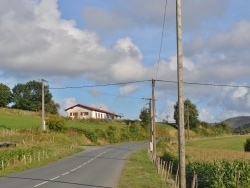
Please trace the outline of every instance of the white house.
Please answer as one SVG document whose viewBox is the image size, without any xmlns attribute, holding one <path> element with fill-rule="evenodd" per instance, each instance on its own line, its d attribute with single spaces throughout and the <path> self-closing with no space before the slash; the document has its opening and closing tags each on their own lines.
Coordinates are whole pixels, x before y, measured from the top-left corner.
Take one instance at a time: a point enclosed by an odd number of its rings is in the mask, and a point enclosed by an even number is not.
<svg viewBox="0 0 250 188">
<path fill-rule="evenodd" d="M 117 114 L 100 109 L 84 105 L 78 104 L 73 106 L 72 106 L 64 110 L 67 112 L 67 117 L 71 117 L 72 118 L 77 117 L 81 119 L 85 118 L 102 119 L 110 119 L 121 118 L 122 116 Z"/>
</svg>

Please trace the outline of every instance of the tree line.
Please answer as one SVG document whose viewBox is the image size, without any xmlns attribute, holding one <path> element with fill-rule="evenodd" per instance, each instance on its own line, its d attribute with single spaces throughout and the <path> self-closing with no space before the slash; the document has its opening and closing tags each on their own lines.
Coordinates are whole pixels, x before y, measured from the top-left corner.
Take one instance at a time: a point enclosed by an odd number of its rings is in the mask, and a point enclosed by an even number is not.
<svg viewBox="0 0 250 188">
<path fill-rule="evenodd" d="M 201 121 L 198 119 L 199 113 L 197 109 L 195 104 L 194 104 L 188 99 L 187 98 L 184 102 L 184 121 L 185 129 L 190 129 L 194 130 L 200 127 L 207 128 L 211 128 L 213 127 L 226 133 L 230 133 L 232 131 L 231 130 L 228 123 L 227 122 L 223 122 L 212 124 L 202 121 Z M 139 117 L 140 118 L 143 125 L 146 126 L 150 124 L 150 118 L 149 109 L 147 108 L 142 108 Z M 174 115 L 173 117 L 175 121 L 177 126 L 178 126 L 179 122 L 179 117 L 178 104 L 178 100 L 174 106 L 173 105 L 174 111 Z M 164 122 L 168 123 L 165 119 Z"/>
<path fill-rule="evenodd" d="M 2 83 L 0 83 L 0 107 L 7 107 L 24 110 L 31 111 L 41 111 L 42 109 L 42 82 L 40 82 L 33 80 L 23 84 L 17 83 L 19 84 L 15 85 L 13 89 L 11 89 L 6 85 Z M 60 106 L 60 105 L 53 100 L 53 96 L 49 90 L 49 86 L 45 85 L 47 86 L 44 86 L 44 94 L 45 112 L 53 114 L 60 114 L 58 113 Z"/>
</svg>

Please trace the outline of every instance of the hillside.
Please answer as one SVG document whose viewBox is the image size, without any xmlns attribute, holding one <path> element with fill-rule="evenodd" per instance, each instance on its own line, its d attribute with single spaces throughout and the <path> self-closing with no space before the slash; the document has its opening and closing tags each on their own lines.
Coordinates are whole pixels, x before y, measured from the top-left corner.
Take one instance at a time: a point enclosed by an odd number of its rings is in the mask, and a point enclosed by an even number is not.
<svg viewBox="0 0 250 188">
<path fill-rule="evenodd" d="M 241 127 L 242 129 L 243 125 L 248 124 L 250 123 L 250 116 L 237 116 L 239 117 L 230 118 L 226 120 L 223 121 L 229 123 L 230 128 L 234 130 L 234 129 L 239 128 Z"/>
</svg>

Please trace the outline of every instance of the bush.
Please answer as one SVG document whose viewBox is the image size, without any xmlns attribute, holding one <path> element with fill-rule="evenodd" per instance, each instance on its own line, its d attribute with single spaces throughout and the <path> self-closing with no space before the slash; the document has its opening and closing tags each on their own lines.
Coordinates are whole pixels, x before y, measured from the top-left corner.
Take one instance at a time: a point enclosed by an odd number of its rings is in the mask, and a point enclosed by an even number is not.
<svg viewBox="0 0 250 188">
<path fill-rule="evenodd" d="M 250 152 L 250 138 L 247 138 L 245 143 L 244 144 L 244 148 L 245 152 Z"/>
<path fill-rule="evenodd" d="M 66 129 L 66 123 L 65 119 L 58 116 L 52 116 L 48 119 L 47 120 L 46 124 L 48 125 L 49 129 L 53 131 L 64 132 Z"/>
<path fill-rule="evenodd" d="M 98 138 L 98 136 L 96 132 L 92 130 L 86 130 L 85 133 L 85 135 L 91 142 L 96 143 Z"/>
</svg>

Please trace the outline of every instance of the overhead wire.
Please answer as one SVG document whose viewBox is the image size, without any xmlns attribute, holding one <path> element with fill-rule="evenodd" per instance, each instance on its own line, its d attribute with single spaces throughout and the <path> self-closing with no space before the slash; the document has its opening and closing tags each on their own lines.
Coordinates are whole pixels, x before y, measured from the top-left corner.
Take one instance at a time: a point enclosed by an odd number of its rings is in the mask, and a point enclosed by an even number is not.
<svg viewBox="0 0 250 188">
<path fill-rule="evenodd" d="M 156 78 L 154 79 L 157 79 L 159 68 L 161 56 L 162 46 L 164 33 L 165 27 L 166 14 L 167 6 L 168 2 L 167 4 L 168 1 L 166 0 L 164 12 L 163 22 L 162 27 L 161 38 L 160 42 L 160 46 L 158 60 L 157 68 L 156 73 Z"/>
<path fill-rule="evenodd" d="M 111 86 L 122 85 L 137 83 L 139 83 L 151 81 L 152 80 L 143 80 L 139 81 L 132 81 L 128 82 L 116 83 L 104 84 L 92 85 L 76 86 L 60 87 L 51 87 L 48 89 L 55 89 L 53 90 L 60 89 L 75 89 L 86 88 L 101 87 Z"/>
</svg>

